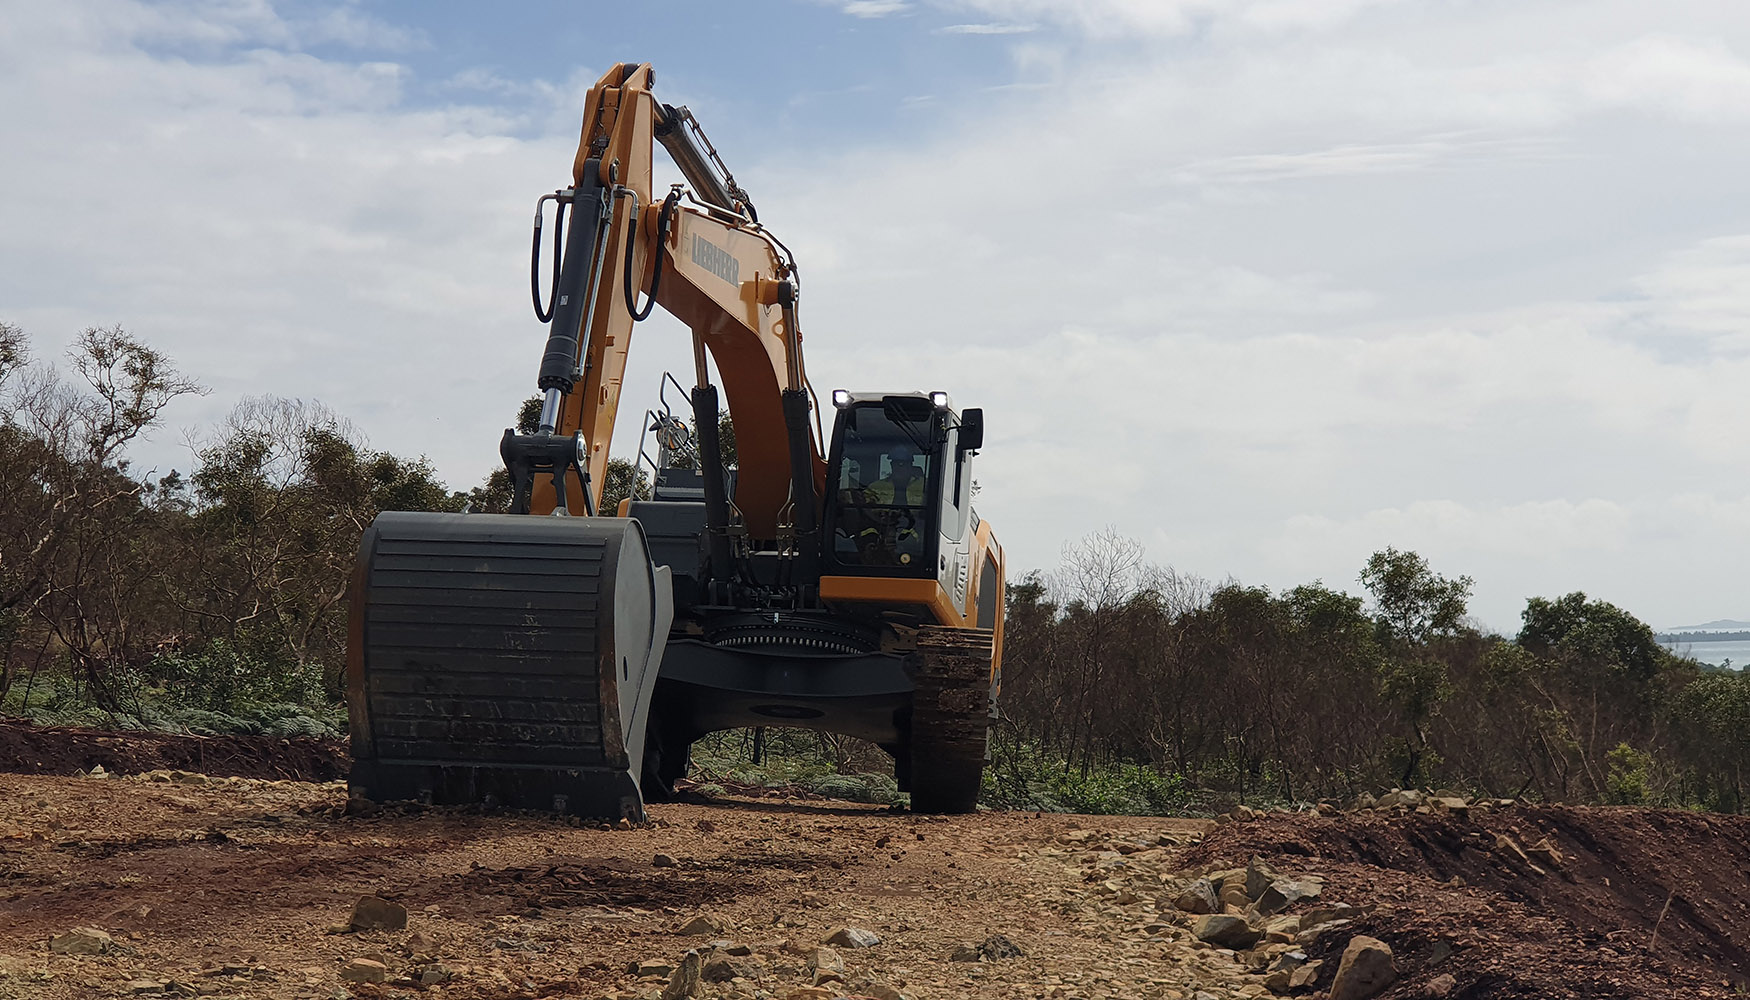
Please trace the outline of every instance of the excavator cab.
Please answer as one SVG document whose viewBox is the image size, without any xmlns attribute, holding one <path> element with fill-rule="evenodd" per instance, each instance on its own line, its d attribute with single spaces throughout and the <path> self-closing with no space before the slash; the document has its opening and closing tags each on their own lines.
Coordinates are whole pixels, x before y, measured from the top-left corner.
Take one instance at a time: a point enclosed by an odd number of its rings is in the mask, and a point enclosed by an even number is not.
<svg viewBox="0 0 1750 1000">
<path fill-rule="evenodd" d="M 951 411 L 944 393 L 859 396 L 842 391 L 834 394 L 838 410 L 828 459 L 825 572 L 864 576 L 935 577 L 964 533 L 970 490 L 969 450 L 962 442 L 964 420 Z M 982 411 L 972 410 L 965 415 L 976 426 L 982 426 Z"/>
</svg>

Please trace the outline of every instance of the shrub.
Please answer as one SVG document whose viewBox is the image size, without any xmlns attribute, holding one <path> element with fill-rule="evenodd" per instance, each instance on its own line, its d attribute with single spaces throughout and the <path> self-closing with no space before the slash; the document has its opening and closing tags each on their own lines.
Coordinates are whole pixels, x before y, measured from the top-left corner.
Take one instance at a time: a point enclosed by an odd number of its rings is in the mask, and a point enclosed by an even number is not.
<svg viewBox="0 0 1750 1000">
<path fill-rule="evenodd" d="M 259 649 L 246 637 L 240 640 L 214 639 L 196 652 L 178 652 L 158 657 L 147 666 L 146 673 L 159 680 L 178 704 L 239 716 L 249 715 L 252 707 L 276 703 L 293 703 L 300 706 L 324 702 L 321 668 L 298 663 L 268 649 Z"/>
<path fill-rule="evenodd" d="M 873 773 L 860 773 L 853 775 L 833 774 L 817 779 L 808 786 L 811 791 L 828 797 L 858 802 L 887 805 L 895 804 L 903 798 L 892 775 Z"/>
<path fill-rule="evenodd" d="M 1627 742 L 1622 742 L 1607 753 L 1608 767 L 1608 784 L 1612 803 L 1620 805 L 1641 805 L 1648 801 L 1649 774 L 1652 763 L 1651 755 L 1634 749 Z"/>
</svg>

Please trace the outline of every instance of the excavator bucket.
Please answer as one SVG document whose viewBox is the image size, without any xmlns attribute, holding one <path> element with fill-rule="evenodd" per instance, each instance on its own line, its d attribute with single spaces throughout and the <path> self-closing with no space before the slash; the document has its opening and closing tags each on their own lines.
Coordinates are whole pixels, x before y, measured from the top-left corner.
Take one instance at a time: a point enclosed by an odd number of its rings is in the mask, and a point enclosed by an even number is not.
<svg viewBox="0 0 1750 1000">
<path fill-rule="evenodd" d="M 648 710 L 673 614 L 669 569 L 652 565 L 643 529 L 631 518 L 399 513 L 381 513 L 363 537 L 351 589 L 348 679 L 352 752 L 351 795 L 373 801 L 416 800 L 432 804 L 482 804 L 605 818 L 643 820 L 640 774 Z"/>
</svg>

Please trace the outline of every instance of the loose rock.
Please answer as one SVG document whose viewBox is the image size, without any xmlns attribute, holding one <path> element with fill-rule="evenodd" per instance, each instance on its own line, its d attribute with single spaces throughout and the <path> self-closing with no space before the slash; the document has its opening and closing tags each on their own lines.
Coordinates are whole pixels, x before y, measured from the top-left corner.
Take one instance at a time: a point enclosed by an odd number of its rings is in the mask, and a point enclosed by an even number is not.
<svg viewBox="0 0 1750 1000">
<path fill-rule="evenodd" d="M 406 929 L 407 923 L 407 911 L 403 905 L 372 895 L 359 897 L 354 907 L 348 923 L 353 931 L 387 930 L 393 931 Z"/>
<path fill-rule="evenodd" d="M 898 990 L 888 984 L 876 981 L 862 981 L 855 986 L 855 991 L 858 996 L 872 997 L 876 1000 L 906 1000 L 905 996 Z"/>
<path fill-rule="evenodd" d="M 1272 940 L 1288 943 L 1293 941 L 1300 928 L 1301 921 L 1299 915 L 1287 915 L 1274 917 L 1264 922 L 1263 929 L 1266 936 Z"/>
<path fill-rule="evenodd" d="M 1232 906 L 1243 908 L 1250 904 L 1251 898 L 1247 895 L 1244 882 L 1240 880 L 1223 881 L 1220 893 L 1220 901 L 1225 906 Z"/>
<path fill-rule="evenodd" d="M 387 977 L 387 966 L 383 963 L 372 959 L 358 958 L 350 961 L 341 967 L 340 976 L 344 981 L 360 983 L 383 983 Z"/>
<path fill-rule="evenodd" d="M 1213 914 L 1200 917 L 1192 926 L 1192 934 L 1199 939 L 1221 947 L 1240 949 L 1249 948 L 1260 939 L 1262 933 L 1250 927 L 1244 918 L 1230 915 Z"/>
<path fill-rule="evenodd" d="M 1451 996 L 1456 991 L 1457 985 L 1455 977 L 1450 974 L 1442 974 L 1429 981 L 1424 987 L 1423 995 L 1434 1000 Z"/>
<path fill-rule="evenodd" d="M 720 936 L 724 934 L 730 929 L 728 923 L 720 918 L 707 914 L 700 914 L 681 926 L 676 933 L 685 936 Z"/>
<path fill-rule="evenodd" d="M 1257 907 L 1260 913 L 1274 914 L 1297 902 L 1317 898 L 1323 888 L 1319 883 L 1305 880 L 1285 879 L 1280 878 L 1271 882 L 1257 898 Z"/>
<path fill-rule="evenodd" d="M 1367 1000 L 1381 992 L 1395 980 L 1396 972 L 1391 948 L 1382 941 L 1363 935 L 1357 935 L 1349 942 L 1344 951 L 1330 991 L 1329 1000 Z"/>
<path fill-rule="evenodd" d="M 422 932 L 417 931 L 408 936 L 403 946 L 410 955 L 435 955 L 437 951 L 437 946 L 430 936 Z"/>
<path fill-rule="evenodd" d="M 833 948 L 823 946 L 816 948 L 812 964 L 814 971 L 812 984 L 818 986 L 827 982 L 844 982 L 845 967 L 842 959 Z"/>
<path fill-rule="evenodd" d="M 88 927 L 76 927 L 63 934 L 50 939 L 50 951 L 57 954 L 82 955 L 101 955 L 116 949 L 116 944 L 109 934 L 101 930 Z"/>
<path fill-rule="evenodd" d="M 665 979 L 675 971 L 675 963 L 661 959 L 648 959 L 634 962 L 629 965 L 627 970 L 629 974 L 638 977 L 661 977 Z"/>
<path fill-rule="evenodd" d="M 850 926 L 841 926 L 830 931 L 824 940 L 826 944 L 852 948 L 867 948 L 880 944 L 881 940 L 879 936 L 866 929 Z"/>
<path fill-rule="evenodd" d="M 713 956 L 705 962 L 702 971 L 702 978 L 708 982 L 725 982 L 738 978 L 757 981 L 764 971 L 762 964 L 755 958 L 720 954 Z"/>
<path fill-rule="evenodd" d="M 1244 885 L 1247 897 L 1252 900 L 1258 900 L 1272 883 L 1281 877 L 1271 866 L 1260 857 L 1254 856 L 1246 869 Z"/>
<path fill-rule="evenodd" d="M 1208 878 L 1200 878 L 1188 885 L 1173 901 L 1173 906 L 1182 911 L 1195 914 L 1209 914 L 1218 912 L 1222 906 L 1214 884 Z"/>
<path fill-rule="evenodd" d="M 1286 970 L 1291 971 L 1307 964 L 1308 957 L 1303 951 L 1296 950 L 1281 953 L 1269 964 L 1269 971 L 1273 972 Z"/>
<path fill-rule="evenodd" d="M 678 867 L 678 863 L 676 859 L 669 855 L 659 853 L 654 855 L 652 863 L 654 867 L 661 868 L 671 868 Z"/>
<path fill-rule="evenodd" d="M 1300 914 L 1302 928 L 1308 928 L 1349 916 L 1354 908 L 1347 904 L 1339 903 L 1332 906 L 1325 906 L 1309 908 Z"/>
<path fill-rule="evenodd" d="M 1024 951 L 1014 942 L 1002 934 L 991 934 L 978 946 L 978 954 L 987 961 L 995 961 L 1023 957 Z"/>
<path fill-rule="evenodd" d="M 701 988 L 703 963 L 701 955 L 696 951 L 689 951 L 685 955 L 661 992 L 661 1000 L 679 1000 L 697 995 Z"/>
</svg>

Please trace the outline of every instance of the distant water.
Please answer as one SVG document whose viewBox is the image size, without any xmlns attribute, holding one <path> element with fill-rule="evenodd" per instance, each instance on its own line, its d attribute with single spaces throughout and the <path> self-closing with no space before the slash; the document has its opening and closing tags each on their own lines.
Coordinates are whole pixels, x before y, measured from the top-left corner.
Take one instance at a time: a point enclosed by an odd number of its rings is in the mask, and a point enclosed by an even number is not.
<svg viewBox="0 0 1750 1000">
<path fill-rule="evenodd" d="M 1740 668 L 1750 665 L 1750 642 L 1740 641 L 1728 642 L 1698 642 L 1669 644 L 1669 648 L 1680 654 L 1685 655 L 1704 663 L 1719 665 L 1729 659 L 1733 667 Z"/>
</svg>

